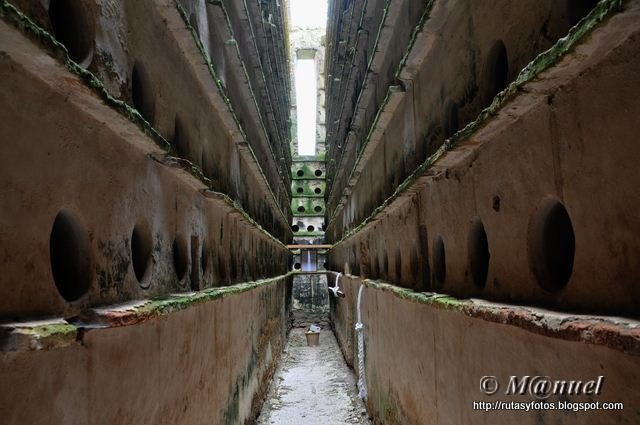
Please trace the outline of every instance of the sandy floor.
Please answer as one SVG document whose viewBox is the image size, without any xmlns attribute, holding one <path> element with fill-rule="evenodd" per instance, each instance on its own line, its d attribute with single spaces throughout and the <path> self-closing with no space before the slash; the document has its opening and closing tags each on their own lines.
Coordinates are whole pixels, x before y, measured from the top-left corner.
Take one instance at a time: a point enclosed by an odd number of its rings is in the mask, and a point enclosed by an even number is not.
<svg viewBox="0 0 640 425">
<path fill-rule="evenodd" d="M 322 331 L 320 337 L 320 346 L 307 348 L 304 329 L 292 329 L 277 371 L 257 423 L 261 425 L 274 424 L 280 425 L 319 424 L 370 424 L 364 406 L 358 397 L 354 375 L 345 363 L 332 331 Z"/>
</svg>

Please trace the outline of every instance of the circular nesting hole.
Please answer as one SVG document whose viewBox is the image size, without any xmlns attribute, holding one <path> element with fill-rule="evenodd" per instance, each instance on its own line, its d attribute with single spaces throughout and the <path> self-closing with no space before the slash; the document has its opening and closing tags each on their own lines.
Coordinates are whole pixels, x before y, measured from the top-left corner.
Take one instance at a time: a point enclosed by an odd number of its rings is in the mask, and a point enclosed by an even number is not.
<svg viewBox="0 0 640 425">
<path fill-rule="evenodd" d="M 174 240 L 173 245 L 173 258 L 174 268 L 178 281 L 182 281 L 186 273 L 188 266 L 188 250 L 186 238 L 178 234 Z"/>
<path fill-rule="evenodd" d="M 85 68 L 89 66 L 92 60 L 94 48 L 94 23 L 92 15 L 86 2 L 75 0 L 50 0 L 48 13 L 52 29 L 56 39 L 62 43 L 66 48 L 72 60 Z"/>
<path fill-rule="evenodd" d="M 445 109 L 444 134 L 446 139 L 450 138 L 454 134 L 458 131 L 459 127 L 458 106 L 449 98 L 445 103 Z"/>
<path fill-rule="evenodd" d="M 395 276 L 398 281 L 402 281 L 402 257 L 400 249 L 397 249 L 395 255 Z"/>
<path fill-rule="evenodd" d="M 153 96 L 153 88 L 150 86 L 148 74 L 143 64 L 136 62 L 133 68 L 131 80 L 131 91 L 133 105 L 140 113 L 145 120 L 151 124 L 154 124 L 155 110 L 155 100 Z"/>
<path fill-rule="evenodd" d="M 322 192 L 321 188 L 318 187 L 314 189 L 314 193 L 316 194 L 320 194 Z"/>
<path fill-rule="evenodd" d="M 294 265 L 294 269 L 299 270 L 301 268 L 301 264 L 298 262 L 297 261 Z"/>
<path fill-rule="evenodd" d="M 320 206 L 315 206 L 314 209 L 315 212 L 320 212 L 322 211 L 322 207 Z"/>
<path fill-rule="evenodd" d="M 322 174 L 322 170 L 316 169 L 318 170 L 315 170 L 314 174 L 316 175 L 314 176 L 320 177 Z"/>
<path fill-rule="evenodd" d="M 175 117 L 174 135 L 173 144 L 177 157 L 186 158 L 189 154 L 189 145 L 190 145 L 186 127 L 183 120 L 178 116 Z"/>
<path fill-rule="evenodd" d="M 434 279 L 436 283 L 438 288 L 442 288 L 445 282 L 446 276 L 446 266 L 445 247 L 444 242 L 441 236 L 438 236 L 435 240 L 433 246 L 433 259 Z"/>
<path fill-rule="evenodd" d="M 298 193 L 302 193 L 304 192 L 304 188 L 302 187 L 297 187 L 296 192 Z"/>
<path fill-rule="evenodd" d="M 298 232 L 300 229 L 298 225 L 293 225 L 292 228 L 293 232 Z"/>
<path fill-rule="evenodd" d="M 488 91 L 488 98 L 491 99 L 500 92 L 505 89 L 508 83 L 508 72 L 509 72 L 507 51 L 504 42 L 498 39 L 494 44 L 489 52 L 487 62 L 485 83 Z"/>
<path fill-rule="evenodd" d="M 485 287 L 488 274 L 490 255 L 487 236 L 482 222 L 479 218 L 475 218 L 472 223 L 468 239 L 468 252 L 471 275 L 474 283 L 478 288 L 483 288 Z"/>
<path fill-rule="evenodd" d="M 309 232 L 313 232 L 315 229 L 316 228 L 312 225 L 308 225 L 310 226 L 307 226 L 307 231 Z"/>
<path fill-rule="evenodd" d="M 305 207 L 301 205 L 301 207 L 300 205 L 297 209 L 298 212 L 303 213 L 305 212 Z"/>
<path fill-rule="evenodd" d="M 301 170 L 298 170 L 296 174 L 297 174 L 298 177 L 300 177 L 304 176 L 304 170 L 300 169 Z"/>
<path fill-rule="evenodd" d="M 572 26 L 576 24 L 590 12 L 597 4 L 599 0 L 569 0 L 567 3 L 567 9 L 569 20 L 570 25 Z"/>
<path fill-rule="evenodd" d="M 531 268 L 539 285 L 548 291 L 559 290 L 565 287 L 572 274 L 575 255 L 575 235 L 570 217 L 564 205 L 555 199 L 546 199 L 539 207 L 532 217 L 529 226 L 528 237 L 529 259 Z"/>
<path fill-rule="evenodd" d="M 82 221 L 76 214 L 69 210 L 63 209 L 57 215 L 54 221 L 50 237 L 50 259 L 52 273 L 57 290 L 64 299 L 69 302 L 76 301 L 88 292 L 93 278 L 93 259 L 89 235 Z"/>
<path fill-rule="evenodd" d="M 132 264 L 136 278 L 143 288 L 148 288 L 149 279 L 148 276 L 149 266 L 151 263 L 153 244 L 153 240 L 151 231 L 148 225 L 144 222 L 135 225 L 131 235 L 131 258 Z"/>
<path fill-rule="evenodd" d="M 201 248 L 200 264 L 201 270 L 203 275 L 207 272 L 210 260 L 210 252 L 208 244 L 204 242 Z"/>
</svg>

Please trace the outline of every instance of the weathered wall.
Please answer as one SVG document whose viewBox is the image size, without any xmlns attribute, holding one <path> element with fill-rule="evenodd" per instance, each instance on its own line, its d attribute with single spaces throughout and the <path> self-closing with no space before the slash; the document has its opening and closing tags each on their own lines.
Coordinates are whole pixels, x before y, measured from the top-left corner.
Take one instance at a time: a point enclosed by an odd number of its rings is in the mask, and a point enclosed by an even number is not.
<svg viewBox="0 0 640 425">
<path fill-rule="evenodd" d="M 640 154 L 636 140 L 640 127 L 634 117 L 640 114 L 639 66 L 640 3 L 628 2 L 625 11 L 608 19 L 569 51 L 558 64 L 513 91 L 513 96 L 490 114 L 460 143 L 443 148 L 433 163 L 429 163 L 375 214 L 354 232 L 339 233 L 342 224 L 329 224 L 329 233 L 335 244 L 328 257 L 331 268 L 369 277 L 382 278 L 404 287 L 531 305 L 540 305 L 564 310 L 637 316 L 638 285 L 640 246 L 634 236 L 640 232 L 640 223 L 635 212 L 640 204 L 637 188 L 640 177 L 637 166 Z M 356 209 L 363 199 L 353 199 L 349 202 Z M 372 157 L 368 162 L 372 166 L 378 162 Z"/>
<path fill-rule="evenodd" d="M 448 138 L 477 117 L 478 113 L 533 59 L 567 33 L 571 26 L 594 5 L 594 1 L 553 1 L 489 2 L 464 0 L 450 1 L 335 1 L 328 31 L 327 141 L 328 181 L 327 187 L 328 235 L 334 240 L 355 227 L 396 190 L 398 185 Z"/>
<path fill-rule="evenodd" d="M 320 325 L 323 329 L 328 329 L 329 325 L 329 296 L 327 286 L 327 279 L 325 274 L 302 274 L 293 276 L 292 301 L 292 323 L 294 327 L 307 327 L 312 324 Z"/>
<path fill-rule="evenodd" d="M 393 424 L 532 424 L 579 425 L 636 424 L 640 413 L 640 387 L 630 384 L 640 378 L 640 354 L 638 322 L 611 318 L 562 315 L 542 310 L 522 308 L 417 293 L 389 285 L 368 281 L 362 299 L 362 319 L 364 326 L 366 369 L 368 396 L 366 404 L 376 423 Z M 530 396 L 483 395 L 479 388 L 480 378 L 487 375 L 495 375 L 502 384 L 503 390 L 511 375 L 526 376 L 546 375 L 554 379 L 589 380 L 605 375 L 601 396 L 583 396 L 551 397 L 547 401 L 593 402 L 624 402 L 624 410 L 579 412 L 567 411 L 473 411 L 473 401 L 506 401 L 525 402 L 536 400 Z M 356 302 L 361 279 L 343 276 L 339 281 L 346 298 L 331 298 L 331 317 L 334 322 L 336 335 L 347 361 L 357 369 Z"/>
<path fill-rule="evenodd" d="M 91 311 L 85 320 L 74 325 L 52 321 L 1 325 L 0 376 L 4 388 L 0 395 L 0 416 L 4 425 L 141 424 L 239 424 L 249 422 L 257 416 L 285 339 L 288 323 L 291 277 L 281 277 L 269 282 L 210 289 L 199 293 Z"/>
<path fill-rule="evenodd" d="M 267 168 L 280 163 L 267 150 L 254 159 L 244 145 L 233 140 L 242 137 L 231 108 L 224 102 L 225 90 L 218 86 L 176 4 L 159 2 L 103 5 L 71 2 L 65 8 L 84 11 L 74 24 L 89 33 L 57 34 L 69 47 L 70 56 L 46 33 L 6 3 L 2 5 L 0 73 L 5 84 L 0 88 L 0 136 L 7 141 L 0 148 L 8 163 L 0 174 L 1 189 L 2 279 L 0 286 L 0 317 L 51 314 L 73 316 L 85 307 L 253 280 L 287 272 L 290 253 L 282 243 L 290 236 L 289 197 L 284 198 L 285 214 L 271 194 L 269 178 L 261 175 L 259 165 Z M 242 190 L 235 190 L 215 179 L 192 153 L 206 150 L 221 165 L 217 169 Z M 127 36 L 108 50 L 101 38 L 111 25 L 119 33 L 128 28 Z M 70 61 L 77 58 L 73 47 L 80 41 L 87 41 L 88 61 L 82 61 L 94 75 Z M 111 64 L 115 71 L 105 76 L 100 70 L 107 53 L 120 57 L 125 44 L 127 56 Z M 47 29 L 61 18 L 33 13 L 31 17 Z M 121 92 L 112 82 L 124 71 L 127 82 Z M 259 126 L 245 114 L 244 126 Z M 122 101 L 132 102 L 139 114 Z M 288 193 L 289 183 L 278 183 Z M 244 106 L 256 106 L 248 97 Z M 151 28 L 162 28 L 150 37 Z M 51 9 L 65 2 L 51 2 Z M 257 150 L 260 140 L 251 139 Z"/>
</svg>

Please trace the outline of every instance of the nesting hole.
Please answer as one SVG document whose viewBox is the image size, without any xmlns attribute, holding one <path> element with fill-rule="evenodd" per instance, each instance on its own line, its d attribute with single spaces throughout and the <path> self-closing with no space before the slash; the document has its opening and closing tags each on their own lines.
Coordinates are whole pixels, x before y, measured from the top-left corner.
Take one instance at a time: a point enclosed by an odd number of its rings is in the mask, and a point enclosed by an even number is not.
<svg viewBox="0 0 640 425">
<path fill-rule="evenodd" d="M 314 176 L 320 177 L 322 174 L 322 170 L 317 169 L 314 174 L 316 175 Z"/>
<path fill-rule="evenodd" d="M 458 106 L 451 100 L 449 98 L 445 104 L 445 116 L 444 127 L 445 139 L 449 138 L 458 131 L 459 127 Z"/>
<path fill-rule="evenodd" d="M 564 288 L 568 282 L 572 274 L 575 255 L 575 235 L 570 217 L 565 207 L 558 200 L 547 200 L 542 203 L 532 218 L 529 228 L 529 249 L 530 265 L 539 285 L 547 290 L 558 290 Z"/>
<path fill-rule="evenodd" d="M 473 282 L 479 288 L 483 288 L 485 287 L 488 274 L 490 254 L 489 249 L 487 235 L 482 222 L 479 218 L 473 220 L 469 234 L 468 241 L 468 250 L 470 269 Z"/>
<path fill-rule="evenodd" d="M 52 273 L 57 290 L 64 299 L 70 302 L 77 300 L 87 293 L 91 284 L 93 276 L 93 259 L 89 236 L 80 218 L 69 210 L 61 210 L 57 215 L 54 221 L 50 237 L 50 257 Z"/>
<path fill-rule="evenodd" d="M 433 263 L 434 279 L 436 284 L 438 288 L 442 288 L 445 282 L 446 276 L 446 257 L 444 241 L 440 235 L 435 240 L 433 246 Z"/>
<path fill-rule="evenodd" d="M 300 228 L 298 225 L 293 225 L 292 228 L 293 232 L 299 232 Z"/>
<path fill-rule="evenodd" d="M 304 176 L 304 172 L 301 168 L 300 170 L 298 170 L 296 174 L 297 174 L 298 177 L 300 177 Z"/>
<path fill-rule="evenodd" d="M 187 158 L 189 153 L 189 140 L 186 127 L 184 121 L 178 116 L 176 116 L 175 121 L 174 132 L 174 136 L 173 143 L 176 155 L 182 158 Z"/>
<path fill-rule="evenodd" d="M 50 0 L 49 7 L 49 16 L 52 29 L 56 39 L 62 43 L 67 48 L 70 58 L 75 62 L 86 68 L 90 65 L 93 55 L 94 33 L 94 23 L 91 12 L 88 5 L 84 2 L 79 0 Z"/>
<path fill-rule="evenodd" d="M 307 231 L 312 232 L 316 229 L 315 228 L 313 225 L 309 225 L 308 227 L 307 225 Z"/>
<path fill-rule="evenodd" d="M 304 192 L 304 188 L 303 187 L 299 187 L 296 189 L 297 193 L 302 193 Z"/>
<path fill-rule="evenodd" d="M 149 280 L 147 276 L 151 260 L 153 245 L 152 233 L 148 225 L 143 222 L 135 225 L 131 236 L 131 258 L 135 276 L 139 283 L 144 287 L 148 287 L 145 283 Z"/>
<path fill-rule="evenodd" d="M 314 193 L 317 194 L 321 194 L 322 191 L 320 187 L 319 189 L 318 187 L 314 189 Z"/>
<path fill-rule="evenodd" d="M 322 207 L 320 206 L 315 206 L 314 209 L 315 212 L 320 212 L 322 211 Z"/>
<path fill-rule="evenodd" d="M 182 281 L 186 273 L 188 266 L 188 250 L 186 238 L 178 234 L 174 240 L 173 245 L 173 258 L 174 268 L 177 277 L 179 281 Z"/>
<path fill-rule="evenodd" d="M 507 51 L 504 43 L 500 39 L 494 43 L 494 44 L 489 52 L 486 70 L 486 84 L 488 92 L 488 98 L 490 102 L 495 96 L 504 89 L 505 89 L 508 83 L 508 72 L 509 72 Z"/>
<path fill-rule="evenodd" d="M 136 62 L 133 68 L 131 80 L 132 99 L 133 105 L 140 113 L 145 120 L 152 124 L 154 123 L 155 113 L 155 106 L 154 93 L 149 81 L 149 77 L 144 66 L 140 63 Z"/>
<path fill-rule="evenodd" d="M 597 4 L 599 0 L 569 0 L 567 3 L 567 9 L 569 20 L 571 26 L 575 25 L 591 11 Z"/>
</svg>

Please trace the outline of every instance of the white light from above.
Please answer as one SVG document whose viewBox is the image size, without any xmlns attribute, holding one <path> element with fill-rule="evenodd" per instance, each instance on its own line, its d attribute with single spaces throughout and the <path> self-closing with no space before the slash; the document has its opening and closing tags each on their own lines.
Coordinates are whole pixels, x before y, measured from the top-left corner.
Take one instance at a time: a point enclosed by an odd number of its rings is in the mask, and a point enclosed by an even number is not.
<svg viewBox="0 0 640 425">
<path fill-rule="evenodd" d="M 297 125 L 298 155 L 304 156 L 311 155 L 315 155 L 316 135 L 317 92 L 317 73 L 315 59 L 303 59 L 297 58 L 295 76 L 296 85 Z"/>
<path fill-rule="evenodd" d="M 327 0 L 290 0 L 290 12 L 291 24 L 294 27 L 309 28 L 326 28 L 327 8 Z"/>
</svg>

